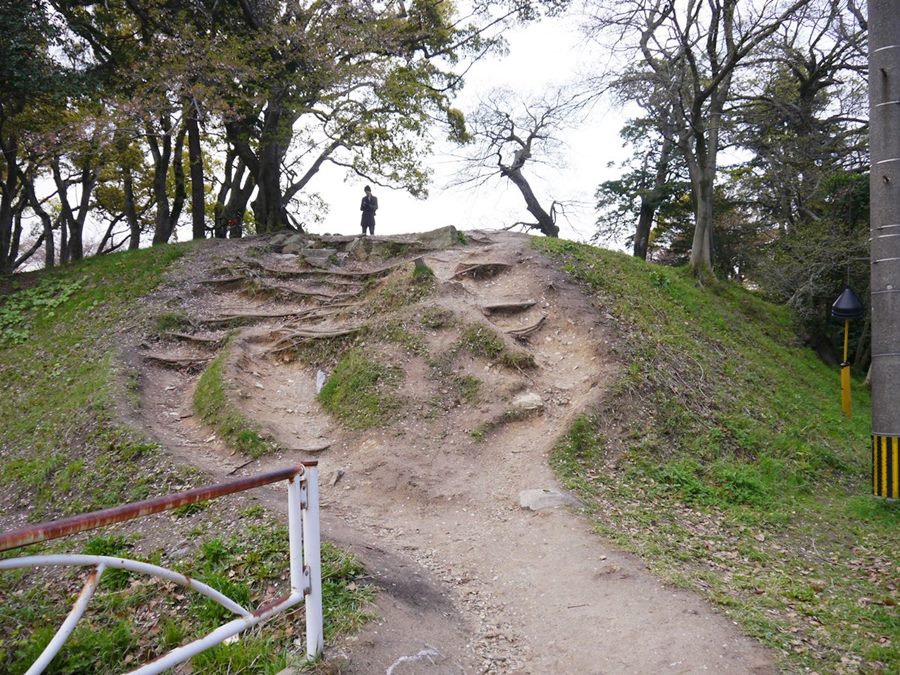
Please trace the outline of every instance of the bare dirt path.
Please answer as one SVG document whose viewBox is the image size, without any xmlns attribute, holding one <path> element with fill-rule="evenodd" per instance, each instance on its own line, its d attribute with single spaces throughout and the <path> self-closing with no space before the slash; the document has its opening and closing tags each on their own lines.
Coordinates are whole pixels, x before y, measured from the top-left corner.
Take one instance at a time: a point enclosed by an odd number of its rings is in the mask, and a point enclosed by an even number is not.
<svg viewBox="0 0 900 675">
<path fill-rule="evenodd" d="M 155 299 L 160 307 L 183 310 L 194 319 L 193 335 L 206 340 L 223 336 L 215 317 L 257 314 L 231 341 L 226 366 L 233 402 L 286 450 L 247 464 L 191 414 L 191 397 L 197 374 L 187 364 L 144 360 L 141 367 L 142 421 L 176 457 L 216 476 L 251 473 L 315 456 L 321 467 L 324 535 L 360 554 L 379 589 L 378 620 L 336 650 L 347 658 L 346 673 L 520 673 L 775 672 L 770 655 L 694 595 L 663 585 L 648 573 L 641 561 L 603 544 L 576 507 L 522 508 L 522 490 L 558 490 L 547 455 L 575 418 L 600 400 L 616 366 L 602 314 L 519 234 L 471 233 L 466 244 L 420 251 L 391 244 L 407 258 L 377 259 L 380 243 L 365 249 L 347 237 L 308 245 L 336 247 L 320 255 L 308 247 L 287 254 L 261 250 L 260 242 L 234 242 L 204 249 L 184 265 L 176 284 Z M 292 330 L 332 330 L 372 318 L 366 301 L 352 305 L 363 287 L 353 275 L 421 256 L 436 276 L 435 292 L 423 302 L 401 310 L 401 320 L 424 328 L 424 350 L 379 341 L 375 332 L 361 338 L 361 348 L 404 371 L 400 392 L 405 405 L 380 429 L 352 432 L 328 416 L 316 401 L 316 369 L 300 361 L 272 356 L 272 346 Z M 457 347 L 462 330 L 477 324 L 498 332 L 511 350 L 528 352 L 536 367 L 507 367 Z M 171 341 L 144 345 L 144 356 L 163 353 L 202 364 L 214 352 L 209 343 L 195 342 L 177 349 Z M 460 395 L 459 381 L 479 382 L 477 397 Z M 237 280 L 242 274 L 254 277 L 253 294 Z M 303 270 L 342 270 L 333 278 Z M 520 344 L 511 337 L 517 330 L 529 333 Z M 344 303 L 340 312 L 322 311 Z"/>
</svg>

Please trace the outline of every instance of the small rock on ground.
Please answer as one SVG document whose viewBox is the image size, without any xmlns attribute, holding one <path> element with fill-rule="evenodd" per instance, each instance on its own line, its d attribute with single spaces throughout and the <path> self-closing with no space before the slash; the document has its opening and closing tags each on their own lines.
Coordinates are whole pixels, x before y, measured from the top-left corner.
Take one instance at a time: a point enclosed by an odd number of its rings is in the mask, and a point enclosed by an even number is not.
<svg viewBox="0 0 900 675">
<path fill-rule="evenodd" d="M 539 511 L 552 509 L 567 506 L 579 507 L 581 504 L 575 497 L 557 490 L 543 489 L 527 489 L 521 491 L 519 495 L 520 507 L 534 511 Z"/>
</svg>

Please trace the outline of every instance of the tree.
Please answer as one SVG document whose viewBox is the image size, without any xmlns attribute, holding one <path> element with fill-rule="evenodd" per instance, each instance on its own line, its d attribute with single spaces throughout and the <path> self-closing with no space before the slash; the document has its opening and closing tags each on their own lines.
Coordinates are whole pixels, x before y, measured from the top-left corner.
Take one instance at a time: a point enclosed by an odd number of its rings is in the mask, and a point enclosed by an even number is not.
<svg viewBox="0 0 900 675">
<path fill-rule="evenodd" d="M 754 154 L 746 164 L 739 183 L 747 205 L 755 211 L 758 218 L 768 220 L 783 233 L 802 219 L 818 217 L 816 200 L 821 198 L 821 185 L 833 172 L 865 171 L 867 115 L 865 95 L 865 61 L 861 49 L 865 36 L 864 28 L 845 22 L 848 15 L 841 0 L 824 0 L 812 4 L 799 13 L 796 20 L 780 28 L 756 60 L 753 76 L 743 79 L 741 95 L 735 95 L 734 124 L 734 143 Z"/>
<path fill-rule="evenodd" d="M 450 4 L 416 0 L 400 11 L 392 3 L 377 11 L 368 3 L 292 5 L 275 16 L 246 11 L 252 47 L 254 69 L 249 69 L 240 84 L 247 92 L 226 117 L 227 137 L 258 187 L 253 206 L 257 231 L 280 229 L 292 223 L 287 208 L 293 198 L 306 187 L 325 162 L 331 162 L 376 183 L 400 187 L 422 195 L 427 177 L 419 162 L 430 141 L 425 133 L 434 120 L 450 114 L 449 96 L 461 83 L 460 77 L 442 67 L 468 55 L 476 59 L 492 48 L 497 40 L 486 35 L 487 26 L 468 25 L 454 20 Z"/>
<path fill-rule="evenodd" d="M 678 3 L 667 0 L 595 0 L 590 29 L 597 34 L 612 32 L 628 57 L 641 59 L 641 77 L 646 87 L 669 102 L 673 120 L 671 141 L 678 148 L 688 167 L 695 209 L 695 220 L 690 263 L 697 275 L 711 273 L 714 191 L 722 126 L 732 95 L 731 86 L 737 70 L 758 47 L 810 0 L 793 0 L 786 2 L 741 3 L 737 0 L 688 0 Z"/>
<path fill-rule="evenodd" d="M 772 298 L 791 306 L 808 341 L 825 354 L 833 327 L 829 322 L 830 304 L 850 279 L 859 293 L 867 290 L 868 256 L 864 225 L 868 211 L 865 129 L 867 122 L 862 44 L 865 30 L 842 0 L 823 0 L 809 4 L 793 21 L 778 30 L 757 57 L 753 77 L 745 77 L 733 113 L 733 142 L 753 154 L 747 162 L 730 172 L 729 191 L 742 208 L 748 225 L 762 234 L 748 254 L 755 281 Z"/>
<path fill-rule="evenodd" d="M 538 231 L 547 236 L 558 237 L 559 229 L 556 223 L 556 201 L 552 202 L 549 211 L 540 203 L 523 171 L 527 164 L 535 165 L 559 148 L 560 144 L 557 134 L 568 125 L 574 122 L 592 98 L 563 87 L 542 97 L 524 101 L 508 91 L 498 90 L 489 95 L 479 106 L 469 120 L 472 148 L 464 159 L 465 168 L 456 183 L 460 185 L 479 185 L 495 177 L 506 178 L 517 187 L 523 197 L 528 211 L 535 219 L 535 223 L 515 223 Z"/>
<path fill-rule="evenodd" d="M 23 0 L 19 2 L 4 2 L 0 12 L 0 150 L 3 160 L 0 164 L 0 274 L 9 274 L 25 261 L 19 256 L 22 231 L 22 215 L 29 203 L 36 203 L 30 192 L 35 171 L 28 161 L 28 138 L 30 131 L 42 128 L 47 111 L 59 107 L 60 93 L 65 90 L 61 69 L 49 56 L 49 46 L 56 43 L 58 31 L 40 0 Z"/>
<path fill-rule="evenodd" d="M 650 249 L 652 227 L 657 224 L 657 232 L 671 230 L 674 221 L 679 221 L 679 228 L 684 226 L 685 207 L 691 211 L 690 188 L 684 163 L 671 141 L 671 134 L 666 132 L 670 117 L 663 115 L 629 121 L 620 134 L 634 149 L 634 154 L 621 167 L 623 173 L 620 178 L 600 183 L 595 194 L 598 217 L 594 240 L 620 238 L 628 229 L 634 233 L 626 240 L 633 246 L 633 256 L 646 260 Z"/>
</svg>

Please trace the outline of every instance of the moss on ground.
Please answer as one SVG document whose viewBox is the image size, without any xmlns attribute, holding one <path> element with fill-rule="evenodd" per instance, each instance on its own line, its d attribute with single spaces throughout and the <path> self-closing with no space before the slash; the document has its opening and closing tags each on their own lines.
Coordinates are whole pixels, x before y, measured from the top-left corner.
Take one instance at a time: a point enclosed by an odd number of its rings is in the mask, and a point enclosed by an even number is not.
<svg viewBox="0 0 900 675">
<path fill-rule="evenodd" d="M 534 359 L 530 353 L 520 350 L 510 349 L 499 334 L 490 327 L 484 324 L 474 323 L 463 327 L 458 343 L 458 348 L 496 364 L 509 368 L 518 369 L 526 369 L 535 367 Z"/>
<path fill-rule="evenodd" d="M 193 405 L 200 417 L 224 439 L 228 445 L 254 459 L 278 450 L 277 444 L 272 440 L 264 437 L 240 412 L 229 399 L 223 374 L 227 353 L 227 348 L 210 362 L 199 379 L 193 396 Z"/>
<path fill-rule="evenodd" d="M 398 407 L 395 391 L 401 372 L 383 365 L 369 358 L 362 349 L 353 349 L 345 354 L 319 393 L 318 399 L 325 409 L 349 427 L 355 429 L 363 429 L 378 426 L 386 422 L 392 411 Z"/>
</svg>

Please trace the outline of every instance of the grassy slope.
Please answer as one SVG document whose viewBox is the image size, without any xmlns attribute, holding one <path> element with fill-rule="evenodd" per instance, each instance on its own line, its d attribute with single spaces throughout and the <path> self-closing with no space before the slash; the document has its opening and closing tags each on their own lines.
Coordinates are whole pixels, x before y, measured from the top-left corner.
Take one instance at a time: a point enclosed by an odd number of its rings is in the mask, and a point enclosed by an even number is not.
<svg viewBox="0 0 900 675">
<path fill-rule="evenodd" d="M 788 313 L 729 282 L 699 289 L 687 270 L 649 265 L 628 256 L 568 242 L 543 239 L 534 244 L 554 256 L 616 320 L 623 369 L 602 409 L 578 421 L 557 448 L 552 462 L 561 478 L 584 496 L 599 532 L 645 557 L 655 570 L 675 583 L 699 590 L 757 637 L 780 652 L 784 669 L 826 672 L 900 672 L 900 624 L 897 611 L 897 552 L 900 541 L 900 508 L 871 497 L 869 454 L 870 400 L 861 382 L 854 382 L 855 415 L 848 421 L 840 412 L 838 374 L 797 343 Z"/>
<path fill-rule="evenodd" d="M 117 330 L 152 320 L 134 313 L 135 301 L 159 284 L 168 265 L 185 253 L 185 247 L 165 246 L 137 252 L 104 256 L 37 276 L 35 285 L 0 297 L 0 509 L 5 527 L 11 525 L 17 512 L 33 522 L 178 490 L 203 480 L 190 468 L 173 466 L 156 446 L 116 420 L 115 398 L 135 395 L 128 388 L 129 377 L 116 377 Z M 120 572 L 108 572 L 91 605 L 91 611 L 47 672 L 90 673 L 121 672 L 123 653 L 135 665 L 215 626 L 221 617 L 212 604 Z M 168 516 L 156 516 L 171 542 L 191 542 L 178 559 L 166 559 L 162 550 L 128 556 L 166 563 L 255 604 L 281 583 L 287 569 L 285 529 L 255 506 L 236 513 L 199 506 Z M 0 672 L 22 672 L 56 630 L 83 582 L 84 572 L 55 574 L 14 572 L 0 574 Z M 302 650 L 293 644 L 300 634 L 302 614 L 293 611 L 233 644 L 194 659 L 194 672 L 278 672 Z M 353 559 L 330 546 L 323 550 L 327 636 L 350 630 L 366 619 L 365 606 L 371 594 L 368 589 L 347 590 L 363 571 Z M 51 543 L 39 550 L 114 554 L 142 547 L 143 528 L 154 529 L 152 518 L 138 526 Z M 225 535 L 238 517 L 241 524 L 235 534 Z"/>
</svg>

